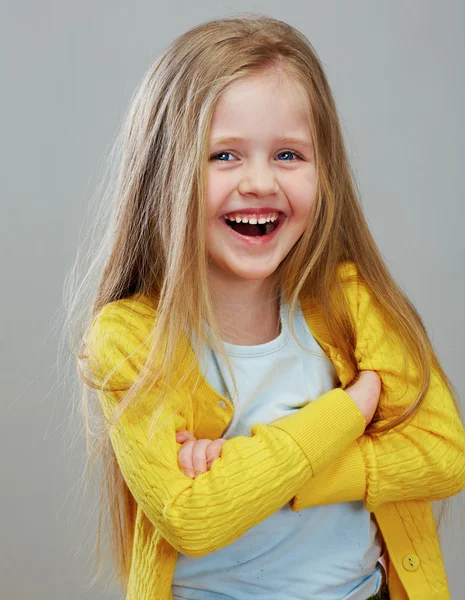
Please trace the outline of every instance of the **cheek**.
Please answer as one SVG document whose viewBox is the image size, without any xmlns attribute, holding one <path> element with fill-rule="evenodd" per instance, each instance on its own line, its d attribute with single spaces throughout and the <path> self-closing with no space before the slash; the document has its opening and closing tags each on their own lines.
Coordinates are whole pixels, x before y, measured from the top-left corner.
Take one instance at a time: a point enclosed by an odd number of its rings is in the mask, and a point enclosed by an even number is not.
<svg viewBox="0 0 465 600">
<path fill-rule="evenodd" d="M 218 180 L 210 179 L 207 183 L 207 201 L 208 217 L 211 218 L 216 217 L 219 213 L 221 205 L 224 201 L 226 194 L 225 185 Z"/>
<path fill-rule="evenodd" d="M 307 219 L 309 218 L 314 206 L 316 192 L 314 183 L 305 182 L 300 186 L 295 186 L 293 194 L 289 196 L 293 215 L 301 219 Z"/>
<path fill-rule="evenodd" d="M 305 214 L 309 213 L 314 202 L 314 194 L 313 190 L 309 189 L 301 189 L 298 194 L 294 195 L 293 205 L 293 209 L 300 214 Z"/>
</svg>

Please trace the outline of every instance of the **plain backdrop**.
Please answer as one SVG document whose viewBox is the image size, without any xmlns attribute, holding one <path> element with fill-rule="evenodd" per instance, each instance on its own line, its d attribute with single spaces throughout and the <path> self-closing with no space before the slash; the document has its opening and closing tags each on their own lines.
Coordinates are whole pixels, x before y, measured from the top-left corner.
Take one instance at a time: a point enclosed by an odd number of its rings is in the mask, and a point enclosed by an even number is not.
<svg viewBox="0 0 465 600">
<path fill-rule="evenodd" d="M 392 0 L 312 1 L 163 2 L 135 0 L 13 1 L 1 3 L 1 186 L 1 281 L 0 314 L 2 402 L 1 426 L 0 597 L 10 600 L 123 598 L 106 573 L 103 581 L 88 590 L 92 575 L 92 553 L 96 523 L 95 507 L 80 478 L 86 457 L 79 421 L 69 423 L 71 392 L 60 384 L 54 319 L 61 309 L 64 279 L 76 256 L 80 227 L 101 173 L 101 163 L 118 128 L 134 88 L 157 55 L 179 34 L 203 21 L 244 11 L 264 13 L 290 22 L 309 38 L 322 60 L 335 97 L 367 218 L 389 268 L 420 312 L 444 368 L 463 398 L 465 276 L 464 207 L 465 5 L 463 1 Z M 453 513 L 440 537 L 453 600 L 463 599 L 465 540 L 459 508 L 464 506 L 462 493 L 452 498 Z"/>
</svg>

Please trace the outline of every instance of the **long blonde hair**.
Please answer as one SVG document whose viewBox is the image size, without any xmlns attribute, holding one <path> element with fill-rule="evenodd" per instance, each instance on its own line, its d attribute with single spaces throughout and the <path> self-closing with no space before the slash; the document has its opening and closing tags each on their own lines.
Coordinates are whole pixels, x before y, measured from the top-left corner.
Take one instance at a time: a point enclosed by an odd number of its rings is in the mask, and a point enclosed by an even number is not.
<svg viewBox="0 0 465 600">
<path fill-rule="evenodd" d="M 125 586 L 130 566 L 136 504 L 120 472 L 108 435 L 108 428 L 98 409 L 92 379 L 85 371 L 85 337 L 92 320 L 106 304 L 138 293 L 157 300 L 157 316 L 151 338 L 150 367 L 127 392 L 117 417 L 131 404 L 148 379 L 171 382 L 173 361 L 182 331 L 195 331 L 201 341 L 204 321 L 214 334 L 211 344 L 227 361 L 212 307 L 207 282 L 208 265 L 205 244 L 205 183 L 210 122 L 218 99 L 230 83 L 270 68 L 288 75 L 307 96 L 317 167 L 317 193 L 309 228 L 280 265 L 275 275 L 286 284 L 292 314 L 299 296 L 315 299 L 322 307 L 331 336 L 342 357 L 357 370 L 354 327 L 336 275 L 337 265 L 346 260 L 354 261 L 363 280 L 386 319 L 405 344 L 405 354 L 418 366 L 420 382 L 418 398 L 402 416 L 376 429 L 376 416 L 365 433 L 378 435 L 403 422 L 419 408 L 430 381 L 430 359 L 455 396 L 452 385 L 439 364 L 420 316 L 388 271 L 368 227 L 359 202 L 355 179 L 348 160 L 334 100 L 318 56 L 304 35 L 286 23 L 261 15 L 248 14 L 201 23 L 176 39 L 151 66 L 135 92 L 128 113 L 111 152 L 102 185 L 95 195 L 103 199 L 66 284 L 66 298 L 71 331 L 78 331 L 79 344 L 75 352 L 83 382 L 83 410 L 90 466 L 100 458 L 102 483 L 97 553 L 100 557 L 101 526 L 106 512 L 117 579 Z M 85 275 L 77 275 L 83 263 Z M 458 412 L 461 405 L 454 399 Z"/>
</svg>

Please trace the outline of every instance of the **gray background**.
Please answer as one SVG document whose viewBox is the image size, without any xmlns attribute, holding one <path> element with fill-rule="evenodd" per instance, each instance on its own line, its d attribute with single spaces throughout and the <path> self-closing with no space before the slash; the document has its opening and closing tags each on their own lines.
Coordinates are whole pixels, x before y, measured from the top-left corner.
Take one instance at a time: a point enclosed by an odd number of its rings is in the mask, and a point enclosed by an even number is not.
<svg viewBox="0 0 465 600">
<path fill-rule="evenodd" d="M 76 255 L 80 226 L 101 172 L 101 161 L 109 148 L 135 86 L 154 59 L 176 35 L 204 20 L 241 11 L 262 12 L 285 20 L 305 32 L 322 59 L 335 96 L 368 219 L 389 268 L 419 310 L 447 373 L 463 398 L 465 277 L 464 207 L 465 5 L 457 1 L 324 1 L 148 2 L 138 1 L 20 2 L 2 3 L 1 27 L 2 95 L 1 121 L 2 175 L 1 265 L 2 283 L 0 313 L 2 400 L 1 426 L 0 596 L 8 600 L 121 597 L 114 584 L 104 585 L 108 578 L 89 590 L 96 511 L 81 476 L 85 450 L 78 416 L 70 417 L 75 400 L 61 376 L 54 322 L 61 309 L 63 281 Z M 453 513 L 441 539 L 453 600 L 463 599 L 464 524 L 459 512 L 464 496 L 453 497 Z"/>
</svg>

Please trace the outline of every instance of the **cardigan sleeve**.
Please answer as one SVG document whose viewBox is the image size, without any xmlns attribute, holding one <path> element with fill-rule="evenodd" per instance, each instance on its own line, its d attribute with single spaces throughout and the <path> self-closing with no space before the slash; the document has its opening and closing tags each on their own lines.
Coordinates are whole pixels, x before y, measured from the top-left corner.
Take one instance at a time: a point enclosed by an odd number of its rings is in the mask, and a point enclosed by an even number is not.
<svg viewBox="0 0 465 600">
<path fill-rule="evenodd" d="M 285 505 L 305 482 L 328 465 L 365 430 L 365 418 L 352 398 L 340 387 L 330 391 L 295 412 L 268 425 L 258 423 L 253 426 L 250 436 L 238 436 L 226 441 L 222 449 L 222 456 L 216 460 L 209 471 L 193 479 L 184 475 L 178 465 L 177 456 L 180 447 L 175 438 L 175 432 L 187 428 L 192 401 L 190 392 L 181 386 L 171 389 L 157 412 L 160 424 L 153 430 L 151 420 L 161 386 L 153 385 L 143 390 L 134 405 L 130 404 L 117 423 L 109 432 L 111 443 L 122 474 L 134 498 L 148 518 L 174 548 L 189 556 L 198 557 L 226 546 Z M 122 324 L 129 315 L 122 314 L 117 302 L 106 305 L 94 320 L 87 341 L 89 366 L 96 385 L 111 377 L 97 392 L 103 415 L 108 420 L 124 395 L 123 387 L 130 387 L 136 380 L 145 362 L 144 339 L 147 333 L 142 330 L 142 320 L 132 316 L 130 328 Z M 118 384 L 111 387 L 111 381 Z"/>
<path fill-rule="evenodd" d="M 381 505 L 388 502 L 417 499 L 439 500 L 456 494 L 465 488 L 465 430 L 448 388 L 438 371 L 432 368 L 429 386 L 418 411 L 407 423 L 378 436 L 365 434 L 348 446 L 333 462 L 313 478 L 307 480 L 290 502 L 291 508 L 297 510 L 317 505 L 357 500 L 363 500 L 368 511 L 373 512 Z M 403 358 L 401 345 L 392 332 L 388 331 L 374 302 L 365 286 L 358 280 L 357 287 L 358 298 L 356 355 L 359 370 L 374 370 L 380 375 L 382 386 L 378 408 L 382 417 L 380 424 L 385 424 L 414 402 L 419 392 L 418 375 L 411 360 L 406 378 L 402 377 Z"/>
</svg>

